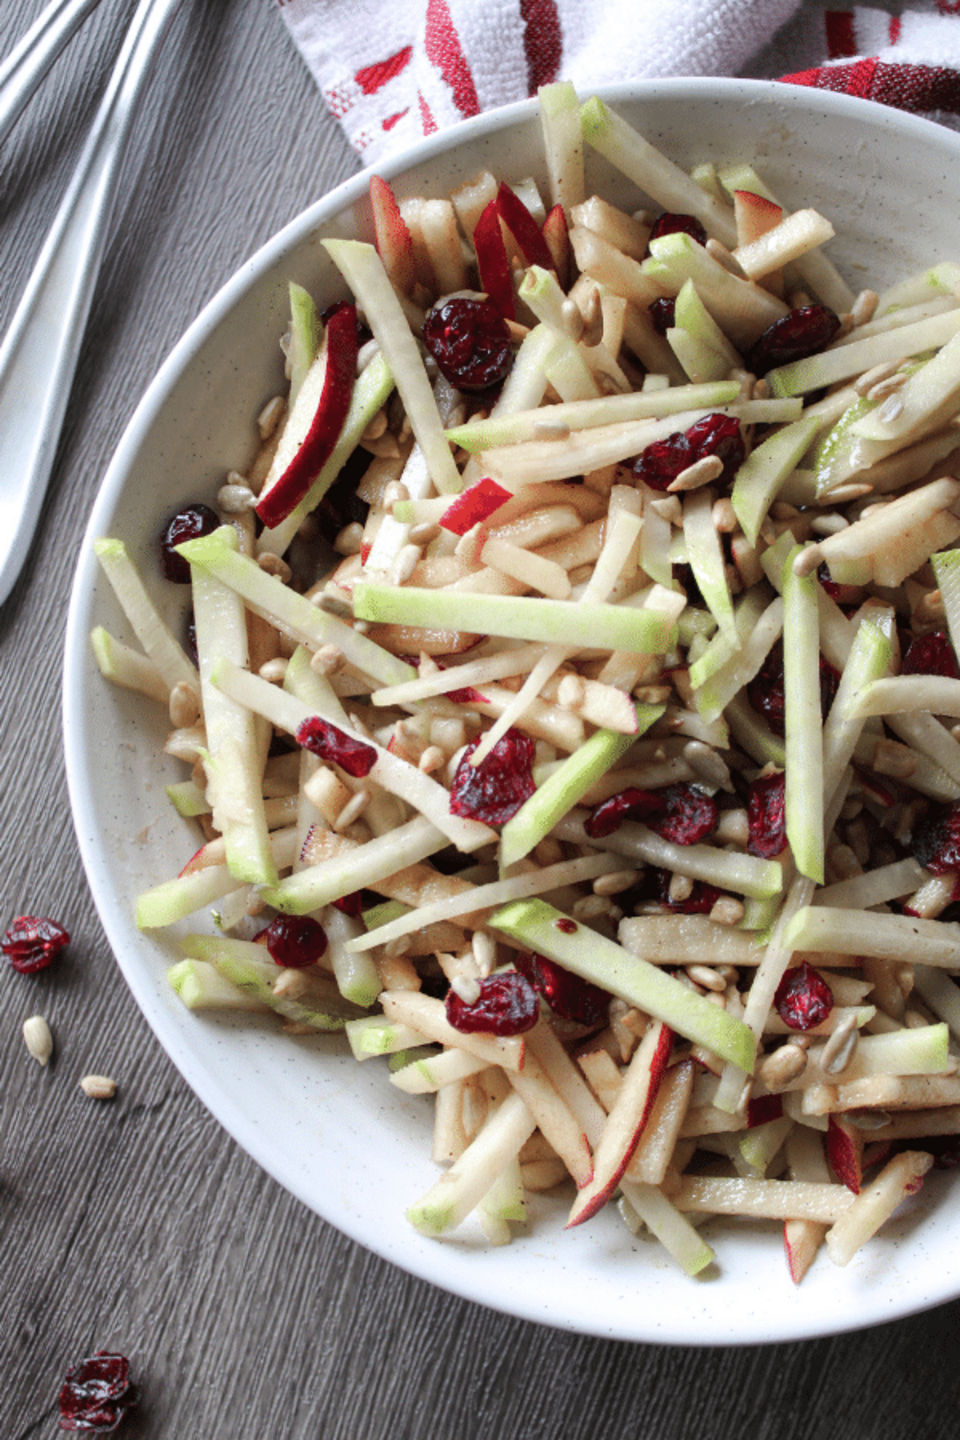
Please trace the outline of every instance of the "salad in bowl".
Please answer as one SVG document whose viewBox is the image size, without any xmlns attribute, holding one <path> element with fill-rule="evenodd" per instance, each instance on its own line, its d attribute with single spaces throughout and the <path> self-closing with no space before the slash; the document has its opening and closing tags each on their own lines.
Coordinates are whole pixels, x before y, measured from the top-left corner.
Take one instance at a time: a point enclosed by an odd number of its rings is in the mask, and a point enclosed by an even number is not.
<svg viewBox="0 0 960 1440">
<path fill-rule="evenodd" d="M 217 1114 L 319 1213 L 431 1279 L 535 1317 L 638 1337 L 710 1341 L 709 1324 L 683 1331 L 683 1306 L 705 1304 L 715 1324 L 763 1263 L 789 1335 L 824 1328 L 823 1295 L 841 1297 L 828 1326 L 862 1323 L 874 1265 L 912 1229 L 932 1234 L 960 1128 L 960 928 L 953 917 L 960 864 L 960 546 L 960 266 L 948 252 L 908 259 L 858 245 L 862 226 L 812 174 L 771 161 L 775 128 L 807 113 L 808 98 L 715 82 L 700 98 L 719 118 L 712 154 L 678 124 L 683 86 L 662 101 L 549 86 L 512 129 L 489 119 L 410 170 L 361 177 L 346 196 L 297 222 L 210 311 L 163 373 L 98 502 L 72 614 L 68 683 L 97 695 L 69 764 L 86 860 L 115 946 L 132 941 L 127 973 L 165 1044 Z M 666 1299 L 657 1320 L 580 1316 L 564 1267 L 609 1293 L 626 1285 Z M 95 716 L 119 742 L 110 785 L 92 810 Z M 272 348 L 232 386 L 224 357 L 274 324 Z M 821 122 L 852 148 L 863 108 L 829 98 Z M 515 1264 L 553 1273 L 532 1301 L 503 1288 Z M 749 1314 L 714 1340 L 767 1334 L 755 1297 Z M 155 483 L 130 504 L 130 475 L 145 457 Z M 901 1306 L 929 1303 L 929 1278 L 903 1290 Z M 752 127 L 736 117 L 744 96 L 757 102 Z"/>
</svg>

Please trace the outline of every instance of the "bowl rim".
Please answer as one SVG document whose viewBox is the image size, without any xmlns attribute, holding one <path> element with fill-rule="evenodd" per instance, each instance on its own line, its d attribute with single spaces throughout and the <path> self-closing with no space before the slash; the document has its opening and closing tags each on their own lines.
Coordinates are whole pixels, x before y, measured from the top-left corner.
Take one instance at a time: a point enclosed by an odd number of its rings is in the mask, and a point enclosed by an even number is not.
<svg viewBox="0 0 960 1440">
<path fill-rule="evenodd" d="M 524 1291 L 505 1296 L 502 1285 L 487 1283 L 482 1266 L 452 1280 L 445 1267 L 445 1246 L 435 1243 L 412 1254 L 396 1255 L 378 1231 L 376 1221 L 341 1206 L 335 1218 L 296 1172 L 251 1133 L 244 1109 L 226 1093 L 212 1090 L 171 1014 L 158 1010 L 149 978 L 124 944 L 124 928 L 131 924 L 115 901 L 110 873 L 93 830 L 83 820 L 93 812 L 93 795 L 83 753 L 82 726 L 70 722 L 82 709 L 82 693 L 89 652 L 84 608 L 98 570 L 91 543 L 103 530 L 103 520 L 115 507 L 140 448 L 181 375 L 234 306 L 292 246 L 328 220 L 365 198 L 372 173 L 389 180 L 469 140 L 488 138 L 536 115 L 538 102 L 535 97 L 461 121 L 352 176 L 308 206 L 255 251 L 209 299 L 164 360 L 139 401 L 113 453 L 86 524 L 70 596 L 64 643 L 62 722 L 65 765 L 71 813 L 91 894 L 117 963 L 156 1039 L 204 1106 L 263 1170 L 316 1214 L 355 1241 L 414 1276 L 451 1293 L 515 1317 L 581 1333 L 645 1343 L 703 1346 L 776 1343 L 840 1333 L 905 1317 L 958 1297 L 960 1281 L 946 1272 L 939 1287 L 922 1294 L 888 1296 L 865 1321 L 854 1315 L 826 1315 L 808 1323 L 789 1318 L 772 1334 L 769 1315 L 758 1315 L 734 1335 L 691 1334 L 679 1325 L 655 1331 L 646 1326 L 606 1326 L 582 1316 L 544 1316 Z M 786 111 L 802 112 L 812 106 L 826 115 L 869 118 L 871 127 L 883 129 L 886 116 L 892 129 L 927 143 L 935 136 L 960 159 L 960 135 L 921 117 L 890 110 L 858 97 L 766 80 L 699 77 L 602 85 L 590 91 L 609 104 L 710 99 L 720 95 L 751 105 L 773 101 Z M 695 1282 L 682 1277 L 691 1289 L 692 1310 L 696 1310 Z"/>
</svg>

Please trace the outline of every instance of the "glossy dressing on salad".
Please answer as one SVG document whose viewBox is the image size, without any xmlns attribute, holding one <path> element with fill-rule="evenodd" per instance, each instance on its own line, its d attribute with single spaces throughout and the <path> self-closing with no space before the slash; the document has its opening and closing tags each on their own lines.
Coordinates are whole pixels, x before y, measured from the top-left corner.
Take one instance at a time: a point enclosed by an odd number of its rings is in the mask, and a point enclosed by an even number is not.
<svg viewBox="0 0 960 1440">
<path fill-rule="evenodd" d="M 632 1230 L 648 1229 L 692 1276 L 715 1260 L 701 1220 L 731 1213 L 779 1222 L 796 1282 L 821 1250 L 846 1265 L 960 1134 L 960 928 L 952 918 L 960 866 L 960 570 L 960 430 L 960 266 L 945 262 L 886 291 L 853 293 L 826 256 L 833 225 L 812 207 L 788 213 L 750 166 L 683 172 L 605 105 L 557 84 L 540 93 L 549 186 L 483 172 L 444 200 L 398 199 L 382 179 L 370 182 L 376 242 L 322 241 L 345 281 L 342 301 L 322 314 L 296 285 L 284 345 L 290 389 L 260 414 L 261 448 L 250 466 L 166 526 L 165 574 L 191 584 L 195 649 L 170 631 L 118 539 L 96 547 L 142 649 L 97 629 L 91 638 L 102 673 L 170 708 L 169 750 L 190 767 L 169 798 L 202 832 L 200 849 L 136 902 L 142 929 L 197 918 L 170 982 L 190 1008 L 273 1011 L 289 1030 L 343 1030 L 357 1060 L 386 1056 L 383 1083 L 434 1099 L 435 1186 L 406 1200 L 408 1220 L 431 1237 L 474 1222 L 498 1245 L 524 1224 L 529 1194 L 555 1190 L 576 1227 L 611 1203 Z M 597 150 L 637 187 L 632 214 L 584 190 L 583 145 Z"/>
</svg>

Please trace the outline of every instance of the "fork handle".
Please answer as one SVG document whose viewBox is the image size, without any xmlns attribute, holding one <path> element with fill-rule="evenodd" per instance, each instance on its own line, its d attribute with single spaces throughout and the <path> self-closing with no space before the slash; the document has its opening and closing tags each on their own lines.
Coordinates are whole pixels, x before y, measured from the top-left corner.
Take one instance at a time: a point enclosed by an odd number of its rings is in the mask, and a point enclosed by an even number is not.
<svg viewBox="0 0 960 1440">
<path fill-rule="evenodd" d="M 0 66 L 0 145 L 4 141 L 26 102 L 74 31 L 101 0 L 52 0 L 34 24 Z"/>
<path fill-rule="evenodd" d="M 180 0 L 140 0 L 77 168 L 0 349 L 0 604 L 7 598 L 26 558 L 54 461 L 73 376 L 106 239 L 107 229 L 129 131 L 149 70 Z"/>
</svg>

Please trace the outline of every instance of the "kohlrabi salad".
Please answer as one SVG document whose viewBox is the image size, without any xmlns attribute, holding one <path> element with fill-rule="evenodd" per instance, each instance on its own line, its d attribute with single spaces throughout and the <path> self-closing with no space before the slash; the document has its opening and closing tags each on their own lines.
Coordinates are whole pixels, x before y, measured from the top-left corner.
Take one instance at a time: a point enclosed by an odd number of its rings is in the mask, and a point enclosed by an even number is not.
<svg viewBox="0 0 960 1440">
<path fill-rule="evenodd" d="M 289 391 L 264 405 L 253 463 L 172 517 L 157 516 L 163 572 L 193 590 L 190 640 L 173 635 L 117 538 L 95 548 L 142 649 L 98 628 L 91 638 L 103 675 L 169 709 L 168 751 L 186 764 L 169 800 L 198 830 L 180 872 L 137 897 L 136 923 L 146 930 L 197 917 L 169 980 L 189 1008 L 271 1011 L 289 1031 L 342 1030 L 358 1061 L 383 1056 L 383 1084 L 433 1099 L 434 1187 L 405 1197 L 409 1222 L 431 1237 L 477 1222 L 494 1245 L 522 1230 L 530 1193 L 554 1191 L 577 1227 L 610 1203 L 634 1232 L 646 1227 L 690 1275 L 714 1261 L 700 1223 L 714 1215 L 762 1217 L 782 1225 L 790 1275 L 798 1282 L 821 1249 L 843 1266 L 943 1158 L 960 1155 L 960 924 L 960 548 L 960 266 L 949 259 L 882 292 L 852 292 L 828 257 L 833 224 L 813 207 L 789 212 L 749 164 L 684 172 L 603 103 L 559 83 L 540 92 L 548 184 L 483 171 L 444 199 L 401 199 L 378 177 L 369 184 L 376 239 L 321 241 L 343 278 L 342 300 L 322 313 L 297 285 L 283 342 Z M 597 150 L 635 191 L 626 209 L 585 186 L 584 151 Z"/>
</svg>

